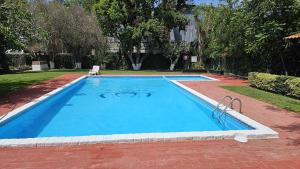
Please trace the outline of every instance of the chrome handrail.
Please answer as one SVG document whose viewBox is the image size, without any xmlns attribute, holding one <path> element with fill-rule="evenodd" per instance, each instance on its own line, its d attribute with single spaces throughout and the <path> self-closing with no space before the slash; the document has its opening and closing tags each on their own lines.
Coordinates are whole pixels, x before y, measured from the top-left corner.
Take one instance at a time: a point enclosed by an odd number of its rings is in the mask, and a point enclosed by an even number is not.
<svg viewBox="0 0 300 169">
<path fill-rule="evenodd" d="M 220 105 L 224 102 L 226 98 L 229 98 L 230 100 L 229 104 L 225 105 L 227 106 L 224 105 L 225 107 L 222 111 L 217 117 L 217 121 L 218 119 L 219 123 L 222 123 L 221 117 L 226 114 L 228 108 L 231 107 L 229 108 L 233 109 L 233 103 L 236 101 L 240 102 L 239 103 L 239 112 L 242 113 L 242 101 L 238 98 L 233 98 L 230 96 L 226 96 L 222 98 L 218 103 L 216 107 L 212 112 L 212 116 L 215 118 L 216 118 L 215 115 L 215 111 L 218 110 Z M 223 125 L 227 126 L 226 125 L 224 120 Z"/>
<path fill-rule="evenodd" d="M 232 110 L 234 101 L 238 101 L 239 105 L 239 113 L 242 113 L 242 102 L 239 98 L 235 98 L 230 102 L 232 102 L 231 107 Z"/>
<path fill-rule="evenodd" d="M 233 99 L 231 96 L 227 95 L 228 96 L 225 96 L 221 99 L 219 101 L 217 105 L 213 111 L 212 110 L 212 114 L 213 118 L 215 115 L 215 111 L 219 109 L 220 105 L 224 102 L 226 98 L 229 98 L 231 102 Z"/>
</svg>

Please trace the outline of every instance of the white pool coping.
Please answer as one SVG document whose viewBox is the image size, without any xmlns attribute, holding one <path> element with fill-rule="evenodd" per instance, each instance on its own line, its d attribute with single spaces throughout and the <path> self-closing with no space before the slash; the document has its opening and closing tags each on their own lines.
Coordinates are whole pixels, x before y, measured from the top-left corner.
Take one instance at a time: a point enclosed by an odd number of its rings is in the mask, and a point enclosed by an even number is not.
<svg viewBox="0 0 300 169">
<path fill-rule="evenodd" d="M 271 129 L 231 109 L 228 109 L 227 113 L 237 119 L 256 129 L 253 130 L 239 130 L 217 131 L 184 132 L 174 132 L 152 133 L 124 134 L 101 135 L 83 136 L 61 137 L 49 137 L 33 138 L 11 139 L 0 139 L 0 147 L 28 146 L 44 146 L 53 145 L 76 144 L 85 144 L 108 143 L 122 143 L 143 142 L 166 141 L 191 140 L 206 140 L 229 139 L 233 139 L 237 135 L 243 135 L 249 139 L 262 139 L 279 138 L 278 133 Z M 90 76 L 83 76 L 75 80 L 44 95 L 10 112 L 1 120 L 0 119 L 0 124 L 13 117 L 20 114 L 25 110 L 34 105 L 56 94 L 64 89 L 80 80 Z M 214 106 L 217 106 L 218 103 L 214 100 L 206 96 L 201 94 L 194 90 L 178 82 L 186 80 L 171 80 L 169 81 L 184 89 Z M 110 77 L 123 76 L 178 76 L 176 75 L 100 75 L 105 77 L 112 76 Z M 209 81 L 219 81 L 217 79 L 202 75 L 177 75 L 180 76 L 201 76 L 210 79 Z M 219 107 L 224 109 L 224 104 Z M 187 81 L 193 81 L 192 79 Z"/>
<path fill-rule="evenodd" d="M 196 74 L 179 75 L 165 74 L 167 75 L 97 75 L 95 76 L 89 75 L 89 77 L 146 77 L 144 76 L 149 77 L 166 77 L 171 76 L 175 77 L 173 76 L 182 77 L 188 76 L 195 77 L 200 77 L 198 76 L 206 78 L 208 80 L 203 79 L 199 80 L 175 80 L 178 81 L 219 81 L 219 79 L 213 78 L 208 76 Z"/>
</svg>

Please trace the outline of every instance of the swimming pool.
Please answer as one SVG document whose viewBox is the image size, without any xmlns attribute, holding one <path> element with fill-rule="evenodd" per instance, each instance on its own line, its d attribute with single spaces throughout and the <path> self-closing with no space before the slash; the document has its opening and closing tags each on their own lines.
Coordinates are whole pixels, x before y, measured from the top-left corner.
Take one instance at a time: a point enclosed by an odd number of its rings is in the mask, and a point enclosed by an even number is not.
<svg viewBox="0 0 300 169">
<path fill-rule="evenodd" d="M 53 92 L 50 97 L 43 98 L 35 104 L 30 105 L 21 110 L 14 112 L 0 123 L 0 138 L 7 141 L 22 142 L 28 143 L 28 139 L 33 139 L 34 143 L 54 143 L 65 142 L 77 140 L 76 142 L 97 142 L 108 141 L 141 140 L 148 138 L 160 139 L 175 138 L 183 138 L 196 134 L 195 136 L 203 135 L 220 137 L 220 134 L 229 134 L 241 132 L 257 137 L 257 131 L 261 132 L 264 136 L 275 137 L 276 132 L 236 112 L 230 112 L 223 117 L 223 123 L 213 117 L 212 112 L 215 106 L 209 99 L 179 83 L 180 80 L 214 80 L 210 78 L 202 76 L 99 76 L 95 77 L 84 77 L 76 81 L 60 90 Z"/>
</svg>

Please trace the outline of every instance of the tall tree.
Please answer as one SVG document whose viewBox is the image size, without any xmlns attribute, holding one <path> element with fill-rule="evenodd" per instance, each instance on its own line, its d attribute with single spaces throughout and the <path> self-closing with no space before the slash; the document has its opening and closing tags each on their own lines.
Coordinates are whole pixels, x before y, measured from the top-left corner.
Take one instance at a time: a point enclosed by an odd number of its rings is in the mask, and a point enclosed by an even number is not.
<svg viewBox="0 0 300 169">
<path fill-rule="evenodd" d="M 170 70 L 173 71 L 180 57 L 185 50 L 187 47 L 188 49 L 188 44 L 183 42 L 182 43 L 180 38 L 178 38 L 180 31 L 185 29 L 186 24 L 187 25 L 188 21 L 185 15 L 184 14 L 188 8 L 187 1 L 185 0 L 180 0 L 176 1 L 170 0 L 161 0 L 157 8 L 157 16 L 162 24 L 164 25 L 164 33 L 162 37 L 161 46 L 164 56 L 170 60 Z M 174 37 L 173 42 L 171 42 L 170 35 L 170 33 L 173 29 Z"/>
<path fill-rule="evenodd" d="M 48 39 L 43 42 L 44 46 L 53 58 L 59 53 L 72 53 L 74 58 L 73 57 L 73 62 L 75 61 L 80 62 L 82 57 L 91 54 L 92 49 L 96 50 L 98 54 L 104 52 L 106 48 L 106 44 L 101 31 L 97 23 L 96 17 L 92 13 L 85 11 L 81 5 L 74 1 L 68 1 L 68 4 L 64 4 L 60 2 L 46 2 L 42 0 L 32 4 L 32 11 L 34 15 L 34 20 L 36 25 L 40 25 L 46 30 L 48 35 Z"/>
<path fill-rule="evenodd" d="M 297 0 L 287 0 L 283 1 L 279 0 L 255 0 L 251 1 L 244 1 L 245 20 L 247 22 L 245 36 L 246 52 L 253 56 L 262 60 L 264 64 L 266 72 L 284 73 L 277 70 L 283 70 L 287 75 L 287 67 L 284 62 L 283 58 L 285 45 L 283 38 L 293 32 L 300 30 L 300 2 Z"/>
<path fill-rule="evenodd" d="M 148 1 L 140 0 L 135 1 L 121 0 L 100 0 L 94 7 L 97 16 L 103 31 L 106 36 L 112 37 L 118 40 L 120 44 L 120 52 L 123 58 L 126 56 L 128 57 L 131 63 L 134 70 L 139 70 L 142 65 L 143 59 L 140 54 L 141 44 L 145 34 L 148 30 L 145 30 L 147 23 L 154 18 L 152 14 L 155 0 L 146 0 Z M 137 54 L 135 61 L 133 55 L 134 50 L 135 48 Z"/>
<path fill-rule="evenodd" d="M 276 0 L 245 0 L 241 1 L 235 0 L 224 0 L 222 4 L 214 8 L 214 14 L 211 21 L 212 21 L 208 35 L 207 44 L 202 51 L 204 55 L 208 56 L 212 60 L 218 63 L 219 67 L 227 71 L 239 74 L 246 74 L 250 71 L 263 71 L 277 73 L 292 72 L 297 67 L 296 64 L 290 62 L 290 66 L 286 66 L 286 62 L 290 60 L 286 59 L 288 51 L 285 48 L 286 43 L 284 42 L 283 37 L 300 30 L 300 22 L 299 20 L 300 16 L 299 7 L 300 2 L 297 0 L 288 0 L 284 1 Z"/>
<path fill-rule="evenodd" d="M 200 59 L 199 61 L 201 66 L 203 66 L 204 65 L 203 60 L 204 54 L 204 50 L 207 46 L 210 31 L 213 29 L 212 25 L 214 21 L 215 16 L 215 7 L 214 7 L 211 5 L 198 5 L 200 6 L 196 6 L 193 10 L 195 21 L 196 22 L 195 24 L 197 32 L 197 38 L 195 43 L 194 41 L 194 43 L 197 48 L 197 55 L 198 55 Z"/>
<path fill-rule="evenodd" d="M 117 39 L 120 44 L 120 52 L 122 56 L 127 56 L 129 59 L 134 70 L 139 70 L 141 67 L 145 57 L 140 55 L 140 53 L 142 42 L 147 42 L 152 49 L 155 43 L 164 44 L 161 42 L 168 42 L 171 29 L 177 26 L 182 26 L 186 21 L 185 17 L 181 15 L 178 11 L 184 7 L 183 2 L 177 3 L 175 1 L 167 0 L 158 1 L 154 0 L 138 0 L 134 1 L 124 0 L 100 0 L 94 7 L 97 16 L 105 35 Z M 135 55 L 133 55 L 135 50 Z"/>
<path fill-rule="evenodd" d="M 8 71 L 9 69 L 8 63 L 8 59 L 5 54 L 5 51 L 9 49 L 20 49 L 25 48 L 29 41 L 35 38 L 39 37 L 38 30 L 33 27 L 33 23 L 32 16 L 29 11 L 27 1 L 23 0 L 6 0 L 4 1 L 0 1 L 0 70 Z"/>
</svg>

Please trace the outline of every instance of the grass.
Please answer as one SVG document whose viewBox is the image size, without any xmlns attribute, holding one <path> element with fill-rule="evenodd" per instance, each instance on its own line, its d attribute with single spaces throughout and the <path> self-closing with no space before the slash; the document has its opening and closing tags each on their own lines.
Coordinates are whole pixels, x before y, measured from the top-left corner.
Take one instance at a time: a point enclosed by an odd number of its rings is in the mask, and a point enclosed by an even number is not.
<svg viewBox="0 0 300 169">
<path fill-rule="evenodd" d="M 245 86 L 222 86 L 222 88 L 248 96 L 256 99 L 261 101 L 269 103 L 281 108 L 296 112 L 300 113 L 300 100 L 295 99 L 281 95 L 265 91 L 251 87 Z"/>
<path fill-rule="evenodd" d="M 17 90 L 26 86 L 39 83 L 46 80 L 51 79 L 58 76 L 70 73 L 82 73 L 86 74 L 89 70 L 83 70 L 62 69 L 60 70 L 55 70 L 36 72 L 30 72 L 30 71 L 11 74 L 0 75 L 0 97 L 10 92 Z M 163 74 L 183 74 L 185 73 L 179 72 L 166 72 L 162 71 L 146 70 L 139 71 L 123 70 L 105 70 L 100 72 L 102 73 L 100 74 L 158 74 L 156 75 Z"/>
<path fill-rule="evenodd" d="M 0 75 L 0 97 L 8 93 L 19 89 L 29 85 L 36 84 L 49 79 L 65 74 L 70 73 L 82 73 L 87 71 L 85 70 L 54 70 L 52 71 L 32 72 L 23 72 L 12 74 L 8 74 Z"/>
</svg>

